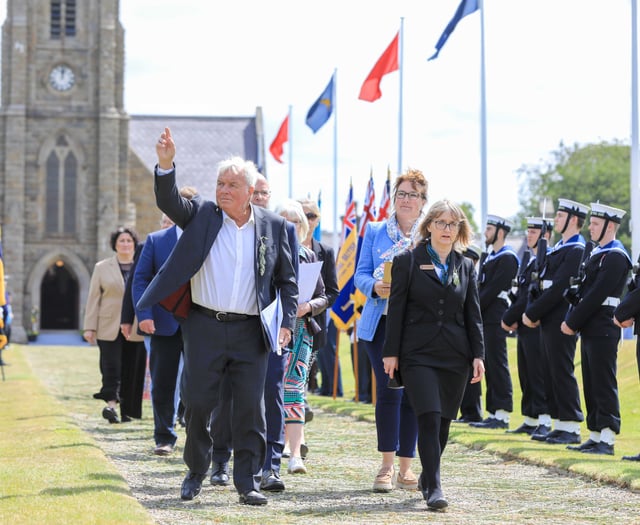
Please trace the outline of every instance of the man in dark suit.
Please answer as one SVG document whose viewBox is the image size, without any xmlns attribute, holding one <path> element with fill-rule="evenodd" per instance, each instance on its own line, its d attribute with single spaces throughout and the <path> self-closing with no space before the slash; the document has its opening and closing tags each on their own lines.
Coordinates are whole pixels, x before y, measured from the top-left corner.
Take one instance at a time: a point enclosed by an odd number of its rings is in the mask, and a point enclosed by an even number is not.
<svg viewBox="0 0 640 525">
<path fill-rule="evenodd" d="M 285 440 L 284 387 L 284 379 L 288 357 L 288 350 L 282 348 L 282 352 L 269 352 L 264 392 L 266 427 L 266 452 L 260 488 L 264 491 L 279 492 L 285 491 L 285 486 L 280 476 L 280 469 Z M 222 388 L 220 402 L 212 414 L 211 433 L 213 445 L 211 485 L 228 485 L 228 463 L 231 456 L 232 440 L 230 423 L 231 419 L 232 396 L 229 381 L 224 381 Z M 255 206 L 268 209 L 271 193 L 268 181 L 263 175 L 258 174 L 251 202 Z M 287 235 L 292 257 L 295 274 L 298 275 L 298 242 L 294 224 L 287 221 Z"/>
<path fill-rule="evenodd" d="M 227 377 L 231 384 L 233 401 L 232 414 L 232 429 L 234 456 L 233 479 L 242 504 L 263 505 L 268 502 L 259 489 L 266 448 L 264 404 L 264 388 L 268 351 L 276 351 L 289 344 L 295 323 L 297 307 L 297 287 L 284 219 L 250 204 L 258 171 L 252 163 L 236 157 L 219 163 L 216 189 L 216 203 L 197 197 L 190 201 L 179 196 L 175 181 L 175 145 L 169 127 L 165 129 L 156 145 L 158 160 L 155 176 L 156 204 L 184 231 L 171 255 L 147 288 L 136 307 L 143 309 L 170 298 L 176 298 L 176 310 L 185 316 L 182 327 L 185 346 L 181 393 L 186 409 L 187 433 L 184 456 L 189 471 L 182 484 L 181 499 L 190 500 L 198 494 L 211 462 L 211 438 L 206 428 L 218 400 L 222 378 Z M 279 327 L 268 326 L 259 315 L 276 300 L 279 291 L 283 319 Z"/>
<path fill-rule="evenodd" d="M 136 314 L 139 321 L 139 329 L 150 337 L 150 347 L 149 370 L 151 378 L 151 398 L 154 416 L 154 454 L 164 456 L 172 453 L 178 437 L 174 427 L 176 412 L 176 398 L 175 394 L 183 348 L 183 342 L 179 322 L 167 311 L 158 305 L 154 305 L 146 310 L 136 309 Z M 133 275 L 132 294 L 134 305 L 138 302 L 144 291 L 171 253 L 181 232 L 169 218 L 163 215 L 161 230 L 150 233 L 147 237 Z M 187 187 L 180 190 L 181 196 L 191 199 L 195 194 L 195 190 Z"/>
</svg>

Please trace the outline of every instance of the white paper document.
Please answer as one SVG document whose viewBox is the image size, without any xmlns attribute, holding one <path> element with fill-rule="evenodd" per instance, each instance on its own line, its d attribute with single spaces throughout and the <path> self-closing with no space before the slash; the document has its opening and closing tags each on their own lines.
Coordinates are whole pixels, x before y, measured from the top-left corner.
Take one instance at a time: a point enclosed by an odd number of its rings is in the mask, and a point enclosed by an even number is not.
<svg viewBox="0 0 640 525">
<path fill-rule="evenodd" d="M 299 264 L 298 281 L 298 304 L 302 304 L 310 300 L 313 296 L 322 266 L 322 261 Z"/>
<path fill-rule="evenodd" d="M 281 353 L 281 348 L 278 340 L 280 327 L 281 327 L 283 319 L 283 314 L 280 296 L 280 292 L 278 290 L 276 298 L 273 302 L 263 309 L 260 314 L 263 325 L 267 331 L 271 349 L 280 355 Z"/>
</svg>

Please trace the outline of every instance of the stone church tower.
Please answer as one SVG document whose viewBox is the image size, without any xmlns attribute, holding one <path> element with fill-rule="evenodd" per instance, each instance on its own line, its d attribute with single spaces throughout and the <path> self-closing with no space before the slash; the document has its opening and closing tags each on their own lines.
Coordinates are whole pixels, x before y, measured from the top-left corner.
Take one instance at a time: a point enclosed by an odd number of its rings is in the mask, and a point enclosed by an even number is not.
<svg viewBox="0 0 640 525">
<path fill-rule="evenodd" d="M 254 161 L 266 176 L 261 108 L 256 108 L 256 116 L 235 117 L 130 116 L 124 110 L 124 31 L 119 19 L 119 0 L 7 0 L 7 16 L 2 28 L 2 83 L 0 113 L 0 222 L 7 286 L 12 294 L 13 313 L 12 338 L 16 342 L 25 342 L 28 330 L 79 330 L 81 326 L 91 273 L 96 262 L 113 254 L 109 245 L 110 233 L 122 225 L 133 226 L 142 237 L 158 228 L 160 216 L 153 193 L 154 144 L 164 126 L 169 125 L 182 144 L 178 182 L 196 187 L 206 197 L 211 197 L 216 163 L 234 154 Z"/>
<path fill-rule="evenodd" d="M 14 313 L 13 333 L 16 341 L 24 340 L 24 326 L 29 327 L 31 312 L 37 309 L 38 324 L 43 328 L 79 329 L 93 264 L 112 253 L 108 245 L 109 235 L 118 225 L 135 223 L 135 209 L 130 203 L 129 177 L 127 172 L 129 119 L 123 108 L 124 32 L 119 20 L 119 0 L 7 0 L 7 17 L 2 29 L 2 87 L 0 115 L 0 220 L 4 252 Z"/>
</svg>

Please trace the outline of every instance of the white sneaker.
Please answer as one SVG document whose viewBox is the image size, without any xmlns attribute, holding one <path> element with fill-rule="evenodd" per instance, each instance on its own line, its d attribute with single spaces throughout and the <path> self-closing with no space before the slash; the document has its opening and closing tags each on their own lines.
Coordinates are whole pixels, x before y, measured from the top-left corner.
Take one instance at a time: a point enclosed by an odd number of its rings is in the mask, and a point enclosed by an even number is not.
<svg viewBox="0 0 640 525">
<path fill-rule="evenodd" d="M 303 460 L 299 457 L 290 457 L 288 464 L 288 473 L 293 474 L 306 474 L 307 472 L 306 466 L 304 464 Z"/>
</svg>

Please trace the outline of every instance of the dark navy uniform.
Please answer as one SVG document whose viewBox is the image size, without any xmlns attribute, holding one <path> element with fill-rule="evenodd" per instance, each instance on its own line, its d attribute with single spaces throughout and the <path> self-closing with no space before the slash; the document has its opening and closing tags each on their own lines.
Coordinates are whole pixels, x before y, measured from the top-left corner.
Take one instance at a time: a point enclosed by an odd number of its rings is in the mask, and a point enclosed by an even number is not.
<svg viewBox="0 0 640 525">
<path fill-rule="evenodd" d="M 579 389 L 574 373 L 574 361 L 576 345 L 576 337 L 563 334 L 559 328 L 566 315 L 569 305 L 563 298 L 564 290 L 570 287 L 570 278 L 577 275 L 586 243 L 582 235 L 578 234 L 564 242 L 560 240 L 548 254 L 541 275 L 543 280 L 542 291 L 538 297 L 531 297 L 524 312 L 533 323 L 540 320 L 544 354 L 546 358 L 546 366 L 545 377 L 550 379 L 544 383 L 550 416 L 555 420 L 581 422 L 584 418 L 581 408 Z"/>
<path fill-rule="evenodd" d="M 606 245 L 594 249 L 585 266 L 585 278 L 580 288 L 580 301 L 568 311 L 565 322 L 573 330 L 581 334 L 581 362 L 584 394 L 587 414 L 587 425 L 589 430 L 599 432 L 605 428 L 609 428 L 617 435 L 620 430 L 620 415 L 616 375 L 617 369 L 617 348 L 622 330 L 613 323 L 613 313 L 626 284 L 631 261 L 621 241 L 614 240 Z"/>
<path fill-rule="evenodd" d="M 508 327 L 518 322 L 517 335 L 517 352 L 518 374 L 522 394 L 521 405 L 521 412 L 523 416 L 537 420 L 539 416 L 549 413 L 545 391 L 544 358 L 542 348 L 542 338 L 540 326 L 533 328 L 528 327 L 521 322 L 522 315 L 525 311 L 529 299 L 528 294 L 532 279 L 532 273 L 535 267 L 535 257 L 531 257 L 525 267 L 521 268 L 517 280 L 517 289 L 511 305 L 504 313 L 502 320 Z"/>
<path fill-rule="evenodd" d="M 506 333 L 501 327 L 501 320 L 509 305 L 508 292 L 511 286 L 512 281 L 517 275 L 519 260 L 514 250 L 509 246 L 503 246 L 498 252 L 489 254 L 480 270 L 479 290 L 480 304 L 482 315 L 485 347 L 486 409 L 490 414 L 494 414 L 498 410 L 513 412 L 512 385 L 507 354 Z"/>
<path fill-rule="evenodd" d="M 635 319 L 634 330 L 634 334 L 636 334 L 636 356 L 639 375 L 640 377 L 640 271 L 637 270 L 640 265 L 640 259 L 639 257 L 638 264 L 634 270 L 635 274 L 630 282 L 629 291 L 625 296 L 618 307 L 614 310 L 614 317 L 620 322 L 631 319 Z M 640 453 L 636 455 L 623 456 L 623 460 L 640 461 Z"/>
<path fill-rule="evenodd" d="M 569 447 L 583 452 L 613 455 L 614 436 L 620 432 L 620 413 L 617 380 L 617 349 L 622 331 L 613 322 L 613 311 L 618 305 L 626 283 L 629 270 L 632 266 L 630 258 L 621 242 L 615 239 L 616 230 L 626 212 L 600 203 L 592 203 L 590 230 L 592 240 L 598 244 L 584 263 L 581 279 L 568 295 L 572 305 L 566 317 L 563 329 L 581 333 L 581 364 L 584 395 L 587 412 L 587 425 L 591 433 L 590 438 L 578 447 Z"/>
</svg>

